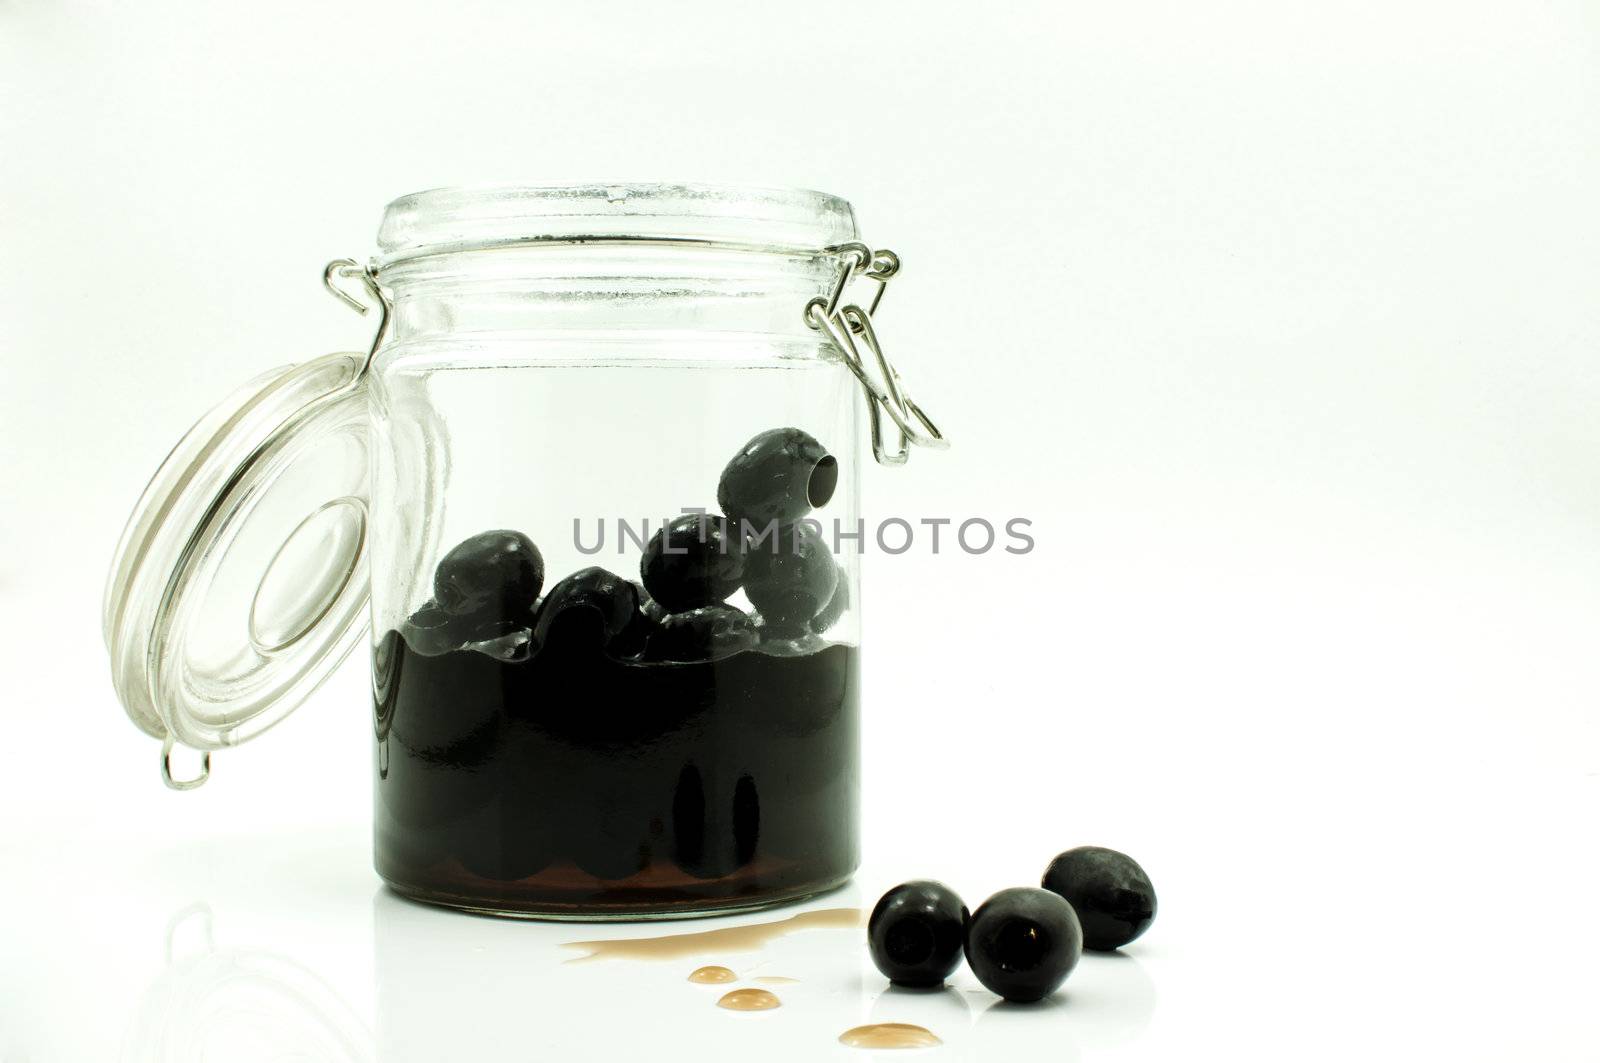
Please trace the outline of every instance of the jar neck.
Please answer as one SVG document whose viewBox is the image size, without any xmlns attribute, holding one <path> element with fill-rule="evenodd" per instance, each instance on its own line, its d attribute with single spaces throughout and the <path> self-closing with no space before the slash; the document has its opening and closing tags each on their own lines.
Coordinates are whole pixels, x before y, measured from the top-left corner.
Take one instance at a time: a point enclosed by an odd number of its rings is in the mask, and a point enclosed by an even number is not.
<svg viewBox="0 0 1600 1063">
<path fill-rule="evenodd" d="M 735 333 L 817 338 L 803 320 L 807 302 L 830 291 L 843 264 L 833 253 L 790 254 L 713 248 L 599 243 L 571 245 L 516 246 L 420 256 L 384 264 L 377 277 L 393 304 L 388 341 L 405 343 L 483 333 L 618 330 Z"/>
</svg>

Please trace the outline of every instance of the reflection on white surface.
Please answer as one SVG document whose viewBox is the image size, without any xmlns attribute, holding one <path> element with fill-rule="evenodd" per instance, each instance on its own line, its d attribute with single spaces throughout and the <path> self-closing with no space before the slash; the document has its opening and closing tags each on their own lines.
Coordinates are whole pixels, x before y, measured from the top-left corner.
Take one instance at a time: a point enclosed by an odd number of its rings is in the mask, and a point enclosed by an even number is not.
<svg viewBox="0 0 1600 1063">
<path fill-rule="evenodd" d="M 894 985 L 878 977 L 879 988 L 874 992 L 869 985 L 870 975 L 862 984 L 862 992 L 869 994 L 866 1017 L 869 1022 L 877 1023 L 899 1021 L 893 1017 L 902 1014 L 912 1006 L 925 1015 L 942 1010 L 949 1013 L 944 1017 L 944 1024 L 969 1025 L 976 1008 L 968 1002 L 971 995 L 949 984 L 933 989 L 908 988 Z"/>
<path fill-rule="evenodd" d="M 1075 1063 L 1082 1058 L 1077 1027 L 1080 1009 L 1076 1008 L 1070 983 L 1054 995 L 1034 1003 L 1016 1004 L 987 996 L 975 1005 L 980 1008 L 975 1017 L 974 1040 L 981 1040 L 985 1058 L 1022 1060 L 1031 1058 L 1048 1059 L 1055 1063 Z"/>
<path fill-rule="evenodd" d="M 1150 1025 L 1156 1009 L 1156 987 L 1142 964 L 1129 953 L 1086 953 L 1068 984 L 1066 998 L 1074 1011 L 1073 1031 L 1078 1041 L 1087 1048 L 1098 1049 L 1122 1045 L 1139 1037 Z"/>
<path fill-rule="evenodd" d="M 788 909 L 690 923 L 581 925 L 507 921 L 428 908 L 381 891 L 372 900 L 377 985 L 377 1026 L 381 1058 L 390 1063 L 455 1058 L 495 1059 L 533 1049 L 565 1059 L 614 1059 L 625 1053 L 647 1053 L 667 1058 L 710 1053 L 718 1058 L 815 1059 L 843 1029 L 858 1022 L 862 932 L 856 919 L 804 919 L 807 913 L 828 913 L 860 905 L 859 892 L 849 888 L 816 900 L 798 912 Z M 603 958 L 575 963 L 571 942 L 669 936 L 687 942 L 651 958 Z M 736 1013 L 715 1006 L 729 989 L 755 988 L 754 977 L 777 975 L 795 981 L 766 986 L 783 1004 L 772 1011 Z M 754 949 L 745 947 L 748 936 L 715 933 L 723 928 L 788 923 L 791 929 Z M 733 970 L 734 982 L 694 984 L 687 977 L 698 967 L 715 963 Z"/>
<path fill-rule="evenodd" d="M 555 924 L 475 916 L 407 901 L 379 886 L 368 863 L 365 825 L 317 832 L 241 834 L 144 851 L 134 838 L 63 854 L 54 865 L 15 863 L 17 894 L 0 915 L 0 1059 L 7 1063 L 119 1060 L 123 1063 L 282 1060 L 322 1063 L 491 1063 L 496 1060 L 749 1059 L 775 1063 L 886 1058 L 837 1042 L 845 1030 L 871 1023 L 907 1023 L 927 1028 L 944 1043 L 921 1052 L 939 1060 L 1161 1060 L 1154 979 L 1162 953 L 1085 957 L 1055 1004 L 1003 1007 L 962 967 L 943 990 L 894 989 L 870 964 L 861 927 L 836 916 L 793 917 L 867 907 L 887 880 L 870 878 L 795 908 L 667 924 Z M 572 942 L 694 935 L 705 947 L 574 963 Z M 775 993 L 782 1006 L 764 1012 L 734 1012 L 715 1006 L 727 990 L 759 987 Z M 706 931 L 782 922 L 790 931 L 744 949 L 753 934 L 722 935 Z M 732 970 L 730 983 L 692 984 L 689 972 L 712 963 Z M 1175 993 L 1164 981 L 1161 992 L 1182 1004 L 1196 989 Z M 115 877 L 95 873 L 108 865 L 123 871 Z"/>
<path fill-rule="evenodd" d="M 123 1063 L 243 1063 L 250 1060 L 301 1061 L 308 1063 L 368 1063 L 374 1059 L 371 1033 L 334 989 L 302 965 L 263 948 L 216 946 L 211 909 L 203 902 L 197 902 L 176 913 L 169 922 L 166 940 L 166 968 L 141 995 L 122 1053 Z"/>
<path fill-rule="evenodd" d="M 379 1052 L 385 1063 L 507 1058 L 531 1050 L 565 1059 L 614 1059 L 642 1053 L 668 1059 L 708 1054 L 717 1059 L 806 1060 L 883 1058 L 838 1044 L 840 1033 L 866 1023 L 910 1023 L 925 1027 L 943 1040 L 937 1059 L 1079 1059 L 1082 1045 L 1108 1046 L 1136 1035 L 1151 1021 L 1156 991 L 1137 960 L 1127 956 L 1085 957 L 1082 1000 L 1073 987 L 1044 1005 L 1004 1005 L 975 982 L 964 968 L 943 989 L 923 991 L 891 987 L 868 963 L 859 926 L 814 926 L 772 939 L 756 951 L 718 948 L 723 936 L 702 931 L 792 919 L 794 912 L 782 910 L 691 924 L 582 926 L 505 921 L 433 909 L 379 891 L 373 898 Z M 702 951 L 667 950 L 658 960 L 634 956 L 571 964 L 571 941 L 688 935 L 707 943 Z M 795 981 L 765 985 L 782 999 L 781 1008 L 761 1013 L 730 1013 L 715 1006 L 723 992 L 774 975 Z M 735 972 L 733 983 L 694 984 L 688 974 L 705 964 L 722 964 Z M 804 911 L 821 912 L 860 904 L 857 888 L 813 901 Z"/>
</svg>

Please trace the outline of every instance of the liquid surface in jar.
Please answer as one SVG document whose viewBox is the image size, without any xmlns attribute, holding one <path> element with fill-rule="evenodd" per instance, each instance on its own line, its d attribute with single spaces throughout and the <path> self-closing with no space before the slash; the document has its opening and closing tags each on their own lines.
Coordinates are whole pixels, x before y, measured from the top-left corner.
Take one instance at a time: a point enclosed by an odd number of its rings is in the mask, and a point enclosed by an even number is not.
<svg viewBox="0 0 1600 1063">
<path fill-rule="evenodd" d="M 914 1024 L 896 1023 L 881 1023 L 854 1027 L 840 1035 L 839 1042 L 850 1047 L 866 1049 L 900 1049 L 934 1047 L 943 1043 L 941 1039 L 925 1028 Z"/>
<path fill-rule="evenodd" d="M 737 977 L 735 973 L 727 967 L 715 965 L 708 965 L 695 969 L 688 977 L 688 981 L 701 984 L 715 984 L 735 981 Z"/>
<path fill-rule="evenodd" d="M 717 1000 L 717 1006 L 730 1010 L 747 1011 L 770 1010 L 781 1006 L 781 1001 L 776 995 L 767 990 L 751 988 L 744 988 L 731 991 Z"/>
</svg>

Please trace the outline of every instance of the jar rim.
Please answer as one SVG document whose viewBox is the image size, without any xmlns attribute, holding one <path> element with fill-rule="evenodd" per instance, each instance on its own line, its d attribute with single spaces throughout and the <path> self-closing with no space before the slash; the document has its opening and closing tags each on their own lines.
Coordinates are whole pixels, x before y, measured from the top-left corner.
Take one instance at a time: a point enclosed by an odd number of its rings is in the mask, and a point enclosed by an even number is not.
<svg viewBox="0 0 1600 1063">
<path fill-rule="evenodd" d="M 594 182 L 562 185 L 501 185 L 440 187 L 399 197 L 386 206 L 378 235 L 378 268 L 406 258 L 484 248 L 546 243 L 631 242 L 699 245 L 790 254 L 814 252 L 859 240 L 853 208 L 841 197 L 809 189 L 700 183 Z"/>
</svg>

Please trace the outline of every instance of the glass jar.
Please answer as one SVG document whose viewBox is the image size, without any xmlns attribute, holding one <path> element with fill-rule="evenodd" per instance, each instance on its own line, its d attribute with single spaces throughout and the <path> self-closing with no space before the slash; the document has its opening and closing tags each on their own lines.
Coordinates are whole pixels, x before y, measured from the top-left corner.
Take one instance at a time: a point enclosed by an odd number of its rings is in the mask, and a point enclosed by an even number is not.
<svg viewBox="0 0 1600 1063">
<path fill-rule="evenodd" d="M 489 912 L 586 919 L 664 917 L 759 907 L 805 897 L 844 883 L 858 863 L 861 408 L 866 406 L 874 454 L 888 465 L 904 461 L 911 442 L 943 443 L 882 354 L 870 318 L 899 260 L 861 245 L 849 204 L 818 192 L 632 185 L 434 191 L 402 198 L 387 208 L 371 264 L 333 263 L 324 281 L 353 307 L 381 313 L 371 353 L 331 356 L 260 377 L 200 422 L 163 466 L 131 520 L 107 587 L 106 632 L 119 694 L 136 723 L 164 740 L 163 777 L 181 789 L 205 779 L 175 780 L 169 757 L 175 742 L 209 752 L 264 730 L 304 698 L 358 640 L 369 608 L 374 699 L 376 870 L 395 890 L 428 901 Z M 872 286 L 870 304 L 846 299 L 852 277 Z M 884 416 L 900 437 L 886 446 Z"/>
</svg>

